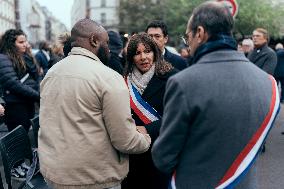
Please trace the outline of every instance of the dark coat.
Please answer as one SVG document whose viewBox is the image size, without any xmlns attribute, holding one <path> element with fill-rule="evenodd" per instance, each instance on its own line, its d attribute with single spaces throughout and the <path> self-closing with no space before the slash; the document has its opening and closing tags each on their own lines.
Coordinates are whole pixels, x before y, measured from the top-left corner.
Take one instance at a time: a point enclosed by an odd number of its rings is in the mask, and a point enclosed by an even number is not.
<svg viewBox="0 0 284 189">
<path fill-rule="evenodd" d="M 1 54 L 0 55 L 0 83 L 2 87 L 4 92 L 3 96 L 6 103 L 11 102 L 25 102 L 32 101 L 30 102 L 39 101 L 40 98 L 39 93 L 37 90 L 33 89 L 35 83 L 30 81 L 27 79 L 24 84 L 20 82 L 20 79 L 27 73 L 18 73 L 14 68 L 11 61 L 7 55 Z M 28 65 L 27 68 L 28 70 Z"/>
<path fill-rule="evenodd" d="M 106 65 L 120 74 L 122 75 L 123 73 L 123 62 L 124 60 L 120 57 L 119 56 L 119 55 L 112 52 L 110 52 L 110 58 L 108 62 L 108 65 Z"/>
<path fill-rule="evenodd" d="M 136 155 L 130 155 L 129 159 L 129 172 L 127 177 L 122 185 L 122 189 L 166 189 L 168 185 L 170 177 L 159 172 L 154 165 L 151 156 L 151 150 L 149 149 L 148 151 L 142 154 Z M 162 76 L 158 76 L 155 74 L 148 84 L 142 96 L 143 99 L 147 102 L 162 116 L 163 112 L 163 97 L 165 92 L 165 88 L 168 78 L 177 72 L 177 70 L 172 70 L 172 71 Z M 150 136 L 153 143 L 159 134 L 159 130 L 161 125 L 161 120 L 159 120 L 149 124 L 145 126 Z M 132 112 L 133 118 L 138 126 L 144 125 L 143 123 L 133 111 Z"/>
<path fill-rule="evenodd" d="M 276 51 L 277 57 L 277 65 L 275 71 L 275 76 L 276 78 L 283 77 L 284 77 L 284 49 L 279 49 Z"/>
<path fill-rule="evenodd" d="M 31 55 L 25 54 L 24 55 L 24 60 L 26 64 L 27 73 L 31 74 L 30 75 L 30 76 L 25 82 L 25 84 L 31 87 L 37 91 L 39 91 L 40 76 L 39 75 L 37 66 L 34 62 L 33 57 L 29 56 Z"/>
<path fill-rule="evenodd" d="M 165 107 L 159 138 L 154 142 L 152 149 L 152 157 L 155 164 L 161 171 L 170 174 L 176 173 L 176 188 L 179 189 L 211 189 L 216 187 L 234 161 L 243 150 L 243 149 L 261 126 L 269 111 L 272 95 L 272 86 L 273 82 L 269 77 L 269 75 L 248 61 L 243 53 L 231 50 L 220 50 L 206 54 L 200 58 L 197 63 L 171 77 L 168 82 L 164 99 Z M 251 168 L 245 176 L 244 174 L 245 179 L 235 188 L 256 189 L 254 185 L 256 177 L 251 176 L 255 168 Z"/>
<path fill-rule="evenodd" d="M 37 62 L 42 69 L 43 69 L 44 73 L 44 75 L 46 74 L 50 66 L 49 67 L 49 62 L 42 50 L 40 50 L 36 53 L 35 57 L 37 61 Z"/>
<path fill-rule="evenodd" d="M 61 54 L 59 54 L 51 53 L 50 55 L 50 59 L 48 63 L 49 68 L 48 69 L 50 68 L 55 64 L 64 58 L 65 58 L 65 56 Z"/>
<path fill-rule="evenodd" d="M 179 70 L 182 70 L 188 67 L 188 64 L 186 59 L 182 58 L 182 57 L 172 53 L 168 50 L 165 47 L 165 50 L 164 59 L 171 64 L 172 64 L 173 67 Z"/>
<path fill-rule="evenodd" d="M 251 62 L 252 62 L 257 66 L 266 72 L 272 75 L 274 74 L 275 68 L 277 64 L 277 58 L 276 54 L 271 48 L 266 45 L 263 46 L 263 47 L 255 49 L 253 51 L 249 53 L 248 58 Z"/>
</svg>

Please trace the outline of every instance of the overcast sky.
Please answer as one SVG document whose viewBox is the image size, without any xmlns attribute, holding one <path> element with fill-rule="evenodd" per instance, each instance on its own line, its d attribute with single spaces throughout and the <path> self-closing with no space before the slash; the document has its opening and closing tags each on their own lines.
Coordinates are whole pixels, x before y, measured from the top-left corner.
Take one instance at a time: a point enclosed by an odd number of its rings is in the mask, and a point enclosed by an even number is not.
<svg viewBox="0 0 284 189">
<path fill-rule="evenodd" d="M 37 0 L 41 6 L 46 6 L 50 12 L 52 12 L 53 15 L 63 23 L 66 25 L 67 29 L 71 30 L 71 10 L 73 3 L 74 0 Z"/>
</svg>

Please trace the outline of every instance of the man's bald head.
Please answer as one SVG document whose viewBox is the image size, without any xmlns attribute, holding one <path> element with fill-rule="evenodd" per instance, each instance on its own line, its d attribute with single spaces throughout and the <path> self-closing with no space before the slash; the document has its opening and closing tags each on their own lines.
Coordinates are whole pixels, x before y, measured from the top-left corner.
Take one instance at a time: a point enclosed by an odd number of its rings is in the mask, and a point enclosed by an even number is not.
<svg viewBox="0 0 284 189">
<path fill-rule="evenodd" d="M 99 35 L 104 32 L 106 32 L 104 28 L 101 25 L 94 21 L 90 19 L 81 19 L 74 25 L 71 31 L 71 37 L 75 40 L 77 37 L 86 38 L 90 37 L 93 34 Z"/>
<path fill-rule="evenodd" d="M 77 22 L 73 27 L 71 31 L 71 38 L 72 42 L 71 46 L 74 47 L 80 47 L 88 50 L 94 54 L 106 65 L 109 57 L 109 55 L 108 41 L 109 41 L 108 35 L 105 29 L 99 24 L 92 20 L 88 19 L 82 19 Z"/>
<path fill-rule="evenodd" d="M 98 57 L 102 62 L 106 64 L 109 56 L 109 52 L 108 43 L 109 40 L 108 35 L 105 29 L 99 24 L 92 20 L 88 19 L 82 19 L 77 22 L 73 27 L 71 31 L 71 38 L 72 42 L 71 46 L 74 47 L 80 47 L 88 50 L 94 54 L 98 56 Z"/>
</svg>

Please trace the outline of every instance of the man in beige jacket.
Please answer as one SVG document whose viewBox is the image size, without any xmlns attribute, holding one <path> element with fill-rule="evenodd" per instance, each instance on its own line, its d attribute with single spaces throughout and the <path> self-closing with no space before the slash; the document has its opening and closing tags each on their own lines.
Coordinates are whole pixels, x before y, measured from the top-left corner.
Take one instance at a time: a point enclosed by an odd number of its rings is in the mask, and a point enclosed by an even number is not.
<svg viewBox="0 0 284 189">
<path fill-rule="evenodd" d="M 50 69 L 41 84 L 41 95 L 39 145 L 38 149 L 39 153 L 40 166 L 40 170 L 49 185 L 56 189 L 66 188 L 71 189 L 92 189 L 103 189 L 112 188 L 119 189 L 121 181 L 127 176 L 128 170 L 128 154 L 142 153 L 148 150 L 151 141 L 149 136 L 142 131 L 138 132 L 131 116 L 129 95 L 127 87 L 123 79 L 120 75 L 103 64 L 107 59 L 109 51 L 108 46 L 108 35 L 104 28 L 93 21 L 88 19 L 84 19 L 77 22 L 71 31 L 72 43 L 72 49 L 68 56 Z"/>
</svg>

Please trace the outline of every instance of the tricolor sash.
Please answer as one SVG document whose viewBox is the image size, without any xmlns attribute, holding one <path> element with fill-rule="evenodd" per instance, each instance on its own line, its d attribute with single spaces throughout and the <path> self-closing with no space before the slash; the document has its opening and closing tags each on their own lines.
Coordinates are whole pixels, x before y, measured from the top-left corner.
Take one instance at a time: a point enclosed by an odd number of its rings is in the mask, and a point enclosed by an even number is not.
<svg viewBox="0 0 284 189">
<path fill-rule="evenodd" d="M 145 101 L 144 100 L 141 96 L 139 92 L 131 82 L 129 79 L 129 77 L 126 77 L 125 80 L 127 85 L 129 89 L 130 97 L 130 104 L 131 108 L 140 119 L 145 125 L 157 120 L 161 119 L 161 117 L 156 110 Z"/>
<path fill-rule="evenodd" d="M 256 159 L 258 153 L 268 134 L 272 127 L 276 117 L 279 112 L 280 108 L 279 94 L 277 88 L 277 84 L 273 77 L 269 75 L 272 85 L 272 94 L 270 106 L 269 111 L 266 116 L 264 120 L 259 128 L 254 134 L 250 140 L 234 161 L 221 180 L 218 185 L 214 189 L 226 189 L 233 188 L 240 180 L 243 175 L 248 172 L 249 169 Z M 176 189 L 175 181 L 176 173 L 175 171 L 171 180 L 170 186 L 172 189 Z"/>
</svg>

